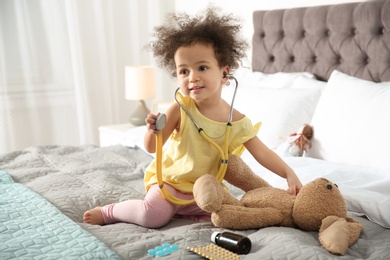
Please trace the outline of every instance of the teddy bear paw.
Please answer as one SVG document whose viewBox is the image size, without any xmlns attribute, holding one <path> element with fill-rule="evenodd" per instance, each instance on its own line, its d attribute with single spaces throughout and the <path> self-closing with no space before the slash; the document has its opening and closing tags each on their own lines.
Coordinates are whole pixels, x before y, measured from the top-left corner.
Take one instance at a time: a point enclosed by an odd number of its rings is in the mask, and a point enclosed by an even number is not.
<svg viewBox="0 0 390 260">
<path fill-rule="evenodd" d="M 193 192 L 194 198 L 198 206 L 202 209 L 208 212 L 215 212 L 221 209 L 223 198 L 223 188 L 215 177 L 209 174 L 199 177 L 195 183 L 193 188 Z"/>
</svg>

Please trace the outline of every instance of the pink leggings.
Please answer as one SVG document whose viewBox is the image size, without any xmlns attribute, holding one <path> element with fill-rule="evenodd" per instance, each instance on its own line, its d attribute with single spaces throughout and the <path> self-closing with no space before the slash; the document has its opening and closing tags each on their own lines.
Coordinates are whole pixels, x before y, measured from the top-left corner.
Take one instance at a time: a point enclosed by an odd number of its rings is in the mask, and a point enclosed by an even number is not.
<svg viewBox="0 0 390 260">
<path fill-rule="evenodd" d="M 199 221 L 210 221 L 210 213 L 204 211 L 199 208 L 196 203 L 184 206 L 175 205 L 166 200 L 157 184 L 151 186 L 143 200 L 129 200 L 104 206 L 101 210 L 105 224 L 111 224 L 119 222 L 133 223 L 148 228 L 157 228 L 165 225 L 175 216 L 181 218 Z M 193 199 L 193 195 L 180 192 L 169 185 L 165 184 L 165 188 L 173 195 L 178 198 L 188 200 Z"/>
</svg>

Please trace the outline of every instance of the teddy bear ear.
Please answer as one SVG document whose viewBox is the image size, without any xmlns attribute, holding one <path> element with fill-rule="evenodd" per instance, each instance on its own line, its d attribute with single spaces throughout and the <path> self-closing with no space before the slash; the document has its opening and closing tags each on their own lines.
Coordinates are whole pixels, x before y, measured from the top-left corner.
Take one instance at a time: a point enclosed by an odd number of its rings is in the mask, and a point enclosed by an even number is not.
<svg viewBox="0 0 390 260">
<path fill-rule="evenodd" d="M 311 231 L 318 231 L 322 223 L 322 220 L 328 216 L 336 216 L 341 218 L 345 218 L 347 214 L 347 209 L 345 201 L 336 185 L 325 178 L 319 178 L 305 185 L 298 194 L 295 200 L 292 213 L 294 221 L 300 229 Z"/>
</svg>

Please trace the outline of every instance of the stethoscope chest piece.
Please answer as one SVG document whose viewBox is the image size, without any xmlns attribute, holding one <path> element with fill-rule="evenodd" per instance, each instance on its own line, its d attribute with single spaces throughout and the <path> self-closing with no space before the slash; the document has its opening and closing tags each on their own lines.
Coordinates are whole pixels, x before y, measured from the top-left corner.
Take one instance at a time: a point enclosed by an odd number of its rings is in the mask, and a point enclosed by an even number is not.
<svg viewBox="0 0 390 260">
<path fill-rule="evenodd" d="M 156 130 L 161 130 L 165 127 L 166 123 L 166 115 L 163 113 L 162 113 L 157 117 L 156 122 Z"/>
</svg>

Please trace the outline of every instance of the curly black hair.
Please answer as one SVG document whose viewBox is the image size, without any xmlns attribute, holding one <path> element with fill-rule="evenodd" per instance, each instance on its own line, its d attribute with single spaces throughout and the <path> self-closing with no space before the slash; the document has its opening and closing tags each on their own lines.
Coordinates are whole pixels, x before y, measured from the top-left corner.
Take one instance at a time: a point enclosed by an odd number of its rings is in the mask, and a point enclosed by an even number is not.
<svg viewBox="0 0 390 260">
<path fill-rule="evenodd" d="M 248 43 L 240 37 L 240 30 L 242 26 L 239 19 L 230 14 L 226 15 L 221 14 L 220 9 L 209 5 L 207 9 L 192 17 L 184 13 L 172 13 L 168 14 L 165 24 L 155 27 L 153 36 L 156 37 L 156 41 L 151 41 L 147 47 L 151 50 L 159 66 L 166 69 L 174 77 L 176 77 L 176 68 L 174 60 L 174 56 L 178 48 L 198 43 L 209 44 L 214 48 L 215 55 L 220 67 L 229 66 L 231 70 L 237 69 L 242 58 L 246 57 L 245 53 L 249 47 Z"/>
</svg>

